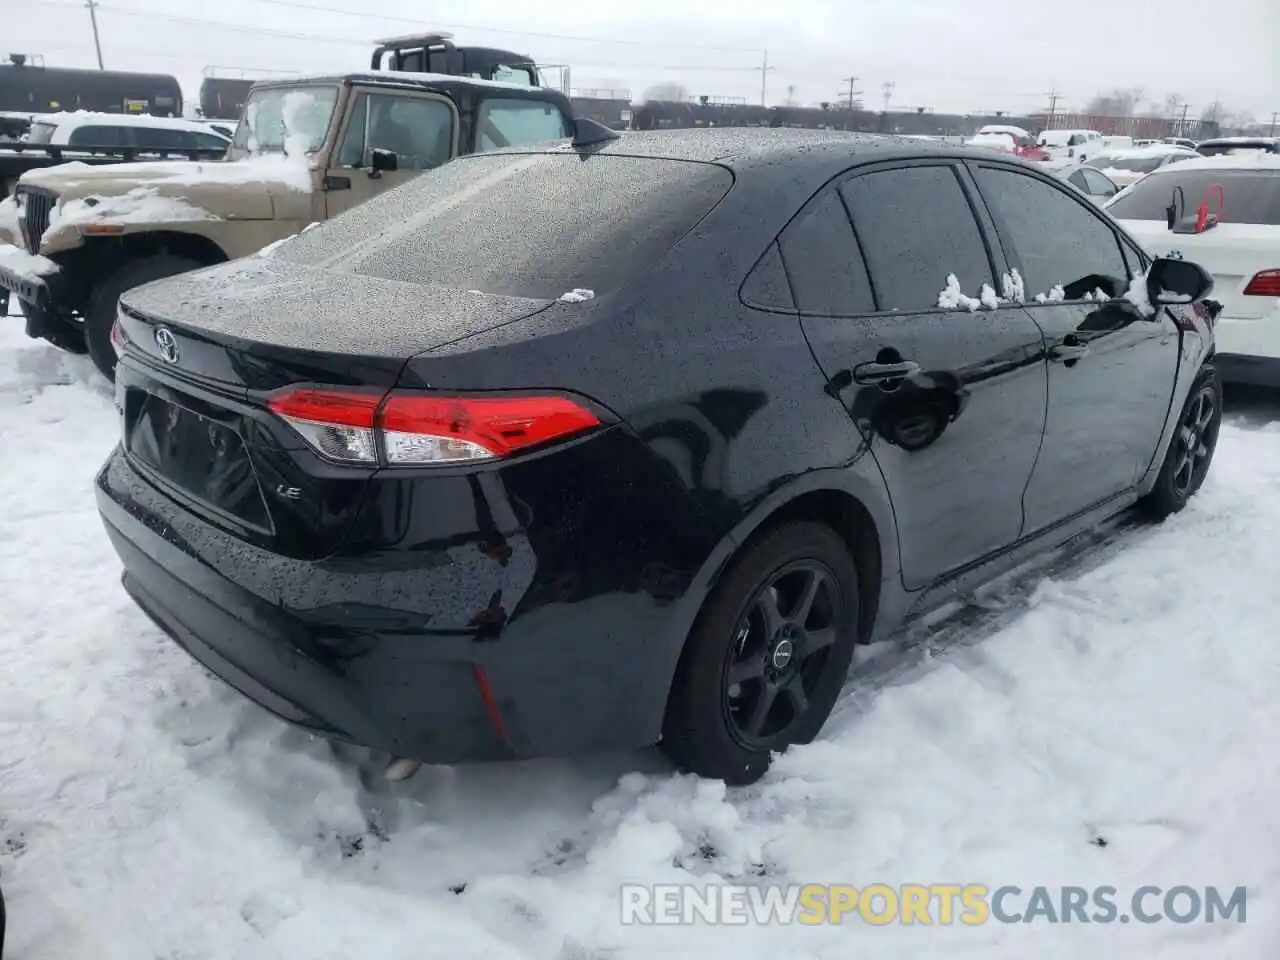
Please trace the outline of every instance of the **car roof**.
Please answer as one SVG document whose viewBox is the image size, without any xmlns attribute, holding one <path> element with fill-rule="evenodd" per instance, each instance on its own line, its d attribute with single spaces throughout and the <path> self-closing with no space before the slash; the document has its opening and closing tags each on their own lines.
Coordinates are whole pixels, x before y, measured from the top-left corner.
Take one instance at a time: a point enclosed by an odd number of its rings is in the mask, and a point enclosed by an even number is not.
<svg viewBox="0 0 1280 960">
<path fill-rule="evenodd" d="M 1244 172 L 1262 170 L 1280 172 L 1280 154 L 1257 151 L 1238 154 L 1228 154 L 1213 156 L 1199 156 L 1162 167 L 1152 172 L 1151 176 L 1200 171 L 1221 171 Z"/>
<path fill-rule="evenodd" d="M 589 153 L 722 164 L 739 173 L 772 171 L 791 178 L 806 170 L 816 176 L 833 174 L 858 163 L 917 158 L 968 158 L 981 161 L 1006 160 L 1034 170 L 1034 165 L 991 150 L 890 135 L 793 128 L 727 127 L 621 132 L 617 138 L 583 148 Z M 482 154 L 558 152 L 572 149 L 567 143 L 553 146 L 530 145 Z"/>
<path fill-rule="evenodd" d="M 549 87 L 540 87 L 454 75 L 400 71 L 363 70 L 344 73 L 307 74 L 255 82 L 254 88 L 291 87 L 303 84 L 320 84 L 363 83 L 393 87 L 454 92 L 462 90 L 500 90 L 508 94 L 524 95 L 534 99 L 567 99 L 562 92 Z"/>
<path fill-rule="evenodd" d="M 132 126 L 162 129 L 192 130 L 204 132 L 209 129 L 206 121 L 182 118 L 158 117 L 147 114 L 120 114 L 90 111 L 64 111 L 55 113 L 31 115 L 32 122 L 53 125 L 59 128 L 73 128 L 90 125 Z"/>
</svg>

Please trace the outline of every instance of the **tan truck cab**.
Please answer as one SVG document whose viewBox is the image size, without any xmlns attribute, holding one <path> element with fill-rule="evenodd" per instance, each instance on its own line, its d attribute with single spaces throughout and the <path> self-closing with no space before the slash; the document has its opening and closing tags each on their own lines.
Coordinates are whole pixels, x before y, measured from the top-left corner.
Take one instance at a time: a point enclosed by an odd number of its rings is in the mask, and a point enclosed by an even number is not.
<svg viewBox="0 0 1280 960">
<path fill-rule="evenodd" d="M 371 71 L 267 81 L 253 85 L 226 158 L 212 162 L 146 162 L 93 166 L 71 163 L 29 171 L 21 177 L 12 196 L 0 202 L 0 298 L 8 291 L 20 301 L 29 333 L 73 352 L 88 353 L 105 376 L 114 377 L 115 354 L 110 339 L 119 294 L 143 283 L 255 253 L 462 154 L 573 136 L 575 126 L 568 97 L 549 88 L 448 75 Z"/>
</svg>

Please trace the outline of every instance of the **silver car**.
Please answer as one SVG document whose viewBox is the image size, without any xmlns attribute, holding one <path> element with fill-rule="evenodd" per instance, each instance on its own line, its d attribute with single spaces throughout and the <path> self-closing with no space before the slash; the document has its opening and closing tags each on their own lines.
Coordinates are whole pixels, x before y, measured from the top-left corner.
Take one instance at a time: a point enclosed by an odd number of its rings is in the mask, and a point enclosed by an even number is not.
<svg viewBox="0 0 1280 960">
<path fill-rule="evenodd" d="M 1096 204 L 1100 206 L 1119 192 L 1120 187 L 1104 174 L 1091 166 L 1085 166 L 1074 160 L 1056 161 L 1050 160 L 1038 165 L 1041 169 L 1045 169 L 1072 185 Z"/>
</svg>

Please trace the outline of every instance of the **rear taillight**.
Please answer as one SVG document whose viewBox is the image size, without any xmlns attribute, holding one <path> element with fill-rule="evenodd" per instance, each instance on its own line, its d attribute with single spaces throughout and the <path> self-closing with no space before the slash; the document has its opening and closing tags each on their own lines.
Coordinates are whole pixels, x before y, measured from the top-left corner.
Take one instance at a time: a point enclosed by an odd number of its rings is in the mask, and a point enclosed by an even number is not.
<svg viewBox="0 0 1280 960">
<path fill-rule="evenodd" d="M 451 464 L 495 460 L 544 443 L 568 438 L 602 425 L 602 419 L 587 407 L 564 395 L 539 395 L 462 397 L 413 392 L 372 392 L 292 387 L 273 396 L 267 406 L 285 421 L 323 457 L 344 463 L 407 465 Z"/>
<path fill-rule="evenodd" d="M 1251 296 L 1274 297 L 1280 298 L 1280 269 L 1272 269 L 1259 272 L 1251 280 L 1244 290 L 1244 295 Z"/>
<path fill-rule="evenodd" d="M 126 339 L 122 327 L 118 318 L 113 323 L 110 333 L 110 340 L 117 358 L 122 357 L 125 347 Z"/>
</svg>

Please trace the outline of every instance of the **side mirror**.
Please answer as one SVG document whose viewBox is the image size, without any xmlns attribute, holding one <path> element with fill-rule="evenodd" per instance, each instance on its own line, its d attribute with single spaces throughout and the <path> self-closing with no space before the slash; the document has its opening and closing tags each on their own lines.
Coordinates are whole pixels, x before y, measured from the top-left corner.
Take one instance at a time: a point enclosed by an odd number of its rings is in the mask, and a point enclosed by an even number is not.
<svg viewBox="0 0 1280 960">
<path fill-rule="evenodd" d="M 1187 304 L 1202 300 L 1213 290 L 1215 281 L 1211 275 L 1198 264 L 1190 261 L 1161 258 L 1154 261 L 1147 275 L 1148 299 L 1154 305 Z"/>
<path fill-rule="evenodd" d="M 398 155 L 393 151 L 380 148 L 372 148 L 369 166 L 373 175 L 379 175 L 383 172 L 393 172 L 398 170 Z"/>
</svg>

